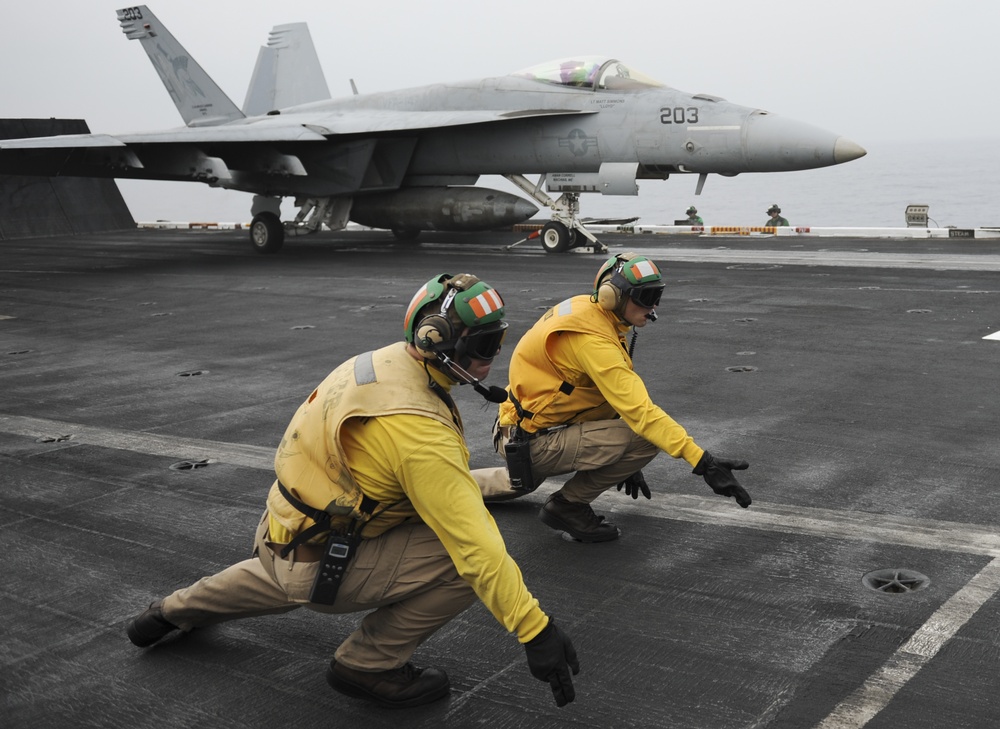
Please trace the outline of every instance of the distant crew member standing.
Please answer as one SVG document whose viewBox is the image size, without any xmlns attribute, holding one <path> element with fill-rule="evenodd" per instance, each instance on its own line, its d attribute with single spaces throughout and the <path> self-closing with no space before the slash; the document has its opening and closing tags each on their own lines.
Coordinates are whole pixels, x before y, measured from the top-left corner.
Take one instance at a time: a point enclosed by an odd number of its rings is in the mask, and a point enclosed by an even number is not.
<svg viewBox="0 0 1000 729">
<path fill-rule="evenodd" d="M 770 227 L 789 226 L 788 220 L 780 215 L 781 211 L 780 207 L 776 204 L 772 204 L 772 206 L 767 210 L 767 214 L 770 216 L 769 220 L 765 223 L 765 227 Z"/>
<path fill-rule="evenodd" d="M 697 208 L 691 205 L 686 211 L 687 219 L 687 223 L 694 225 L 703 225 L 704 223 L 703 219 L 698 214 Z"/>
</svg>

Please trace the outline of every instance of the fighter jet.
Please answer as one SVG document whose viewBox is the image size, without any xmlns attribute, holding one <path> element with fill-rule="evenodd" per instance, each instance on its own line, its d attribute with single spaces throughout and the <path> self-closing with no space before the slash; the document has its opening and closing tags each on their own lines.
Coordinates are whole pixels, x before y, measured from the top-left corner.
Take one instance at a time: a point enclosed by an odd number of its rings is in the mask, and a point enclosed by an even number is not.
<svg viewBox="0 0 1000 729">
<path fill-rule="evenodd" d="M 250 240 L 257 252 L 274 253 L 282 247 L 286 235 L 343 228 L 350 222 L 390 230 L 400 239 L 414 238 L 423 230 L 475 231 L 512 225 L 531 218 L 544 205 L 552 216 L 538 236 L 545 251 L 606 250 L 579 218 L 581 194 L 637 195 L 639 181 L 697 174 L 696 194 L 700 193 L 709 173 L 724 175 L 802 170 L 844 163 L 867 154 L 851 140 L 819 128 L 707 94 L 691 94 L 671 88 L 614 58 L 586 55 L 552 61 L 502 76 L 407 89 L 332 99 L 305 23 L 275 26 L 260 53 L 242 110 L 234 104 L 145 5 L 116 11 L 126 38 L 140 41 L 185 122 L 183 127 L 139 133 L 71 135 L 0 141 L 0 173 L 188 181 L 252 193 Z M 474 186 L 482 175 L 504 176 L 534 202 L 510 193 Z M 280 203 L 293 197 L 298 211 L 293 221 L 280 221 Z"/>
</svg>

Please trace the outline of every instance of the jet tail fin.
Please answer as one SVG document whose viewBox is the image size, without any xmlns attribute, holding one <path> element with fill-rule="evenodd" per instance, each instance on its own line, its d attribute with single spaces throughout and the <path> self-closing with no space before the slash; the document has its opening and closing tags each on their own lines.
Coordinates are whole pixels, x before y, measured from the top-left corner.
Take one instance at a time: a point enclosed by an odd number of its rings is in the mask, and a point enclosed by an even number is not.
<svg viewBox="0 0 1000 729">
<path fill-rule="evenodd" d="M 262 115 L 274 110 L 311 102 L 329 99 L 330 93 L 306 23 L 294 23 L 275 26 L 270 33 L 267 46 L 261 47 L 242 111 L 248 116 Z"/>
<path fill-rule="evenodd" d="M 117 10 L 117 16 L 126 38 L 139 40 L 175 104 L 187 126 L 200 126 L 215 125 L 238 119 L 245 118 L 243 114 L 146 6 L 140 5 Z"/>
</svg>

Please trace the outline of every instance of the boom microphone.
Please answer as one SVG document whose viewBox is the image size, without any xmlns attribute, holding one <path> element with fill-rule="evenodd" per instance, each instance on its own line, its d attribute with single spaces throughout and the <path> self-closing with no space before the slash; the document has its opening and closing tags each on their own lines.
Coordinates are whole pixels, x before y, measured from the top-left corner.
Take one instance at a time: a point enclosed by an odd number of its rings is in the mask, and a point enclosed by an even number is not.
<svg viewBox="0 0 1000 729">
<path fill-rule="evenodd" d="M 656 313 L 655 310 L 651 310 L 649 313 L 645 314 L 645 318 L 651 322 L 655 322 L 658 318 Z"/>
<path fill-rule="evenodd" d="M 474 377 L 467 371 L 452 360 L 444 353 L 438 351 L 437 356 L 440 362 L 444 365 L 464 384 L 471 385 L 476 392 L 489 402 L 500 404 L 508 399 L 508 394 L 505 389 L 495 386 L 486 387 L 481 384 L 480 380 Z"/>
<path fill-rule="evenodd" d="M 476 381 L 472 385 L 475 390 L 489 402 L 500 404 L 508 400 L 508 394 L 505 389 L 495 386 L 490 386 L 488 389 Z"/>
</svg>

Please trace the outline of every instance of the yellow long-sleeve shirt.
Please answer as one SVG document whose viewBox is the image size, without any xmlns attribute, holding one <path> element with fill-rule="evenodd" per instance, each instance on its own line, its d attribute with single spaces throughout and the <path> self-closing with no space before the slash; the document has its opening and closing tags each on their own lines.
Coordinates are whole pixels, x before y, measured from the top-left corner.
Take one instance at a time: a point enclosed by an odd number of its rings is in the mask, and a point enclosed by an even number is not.
<svg viewBox="0 0 1000 729">
<path fill-rule="evenodd" d="M 704 451 L 673 418 L 653 402 L 642 379 L 633 369 L 623 338 L 629 326 L 620 324 L 614 312 L 603 310 L 587 296 L 577 296 L 554 307 L 527 332 L 513 352 L 509 369 L 510 389 L 525 408 L 535 415 L 521 424 L 530 431 L 570 422 L 586 422 L 619 416 L 635 432 L 673 457 L 682 458 L 695 467 Z M 512 425 L 518 420 L 513 405 L 508 401 L 500 406 L 501 425 Z M 574 386 L 568 394 L 559 389 L 562 382 Z"/>
<path fill-rule="evenodd" d="M 563 366 L 570 368 L 581 366 L 604 396 L 610 406 L 632 430 L 675 458 L 682 456 L 693 468 L 701 458 L 703 451 L 674 419 L 652 401 L 641 377 L 631 369 L 622 356 L 622 348 L 579 332 L 566 332 L 560 339 L 560 346 L 554 349 Z"/>
<path fill-rule="evenodd" d="M 519 567 L 508 553 L 496 523 L 484 505 L 481 493 L 467 466 L 469 455 L 464 443 L 455 432 L 426 417 L 401 414 L 348 422 L 342 432 L 342 442 L 349 467 L 366 494 L 385 505 L 406 498 L 419 518 L 434 531 L 448 552 L 458 572 L 473 588 L 486 607 L 508 631 L 516 633 L 522 643 L 536 636 L 547 625 L 547 617 L 525 585 Z"/>
</svg>

